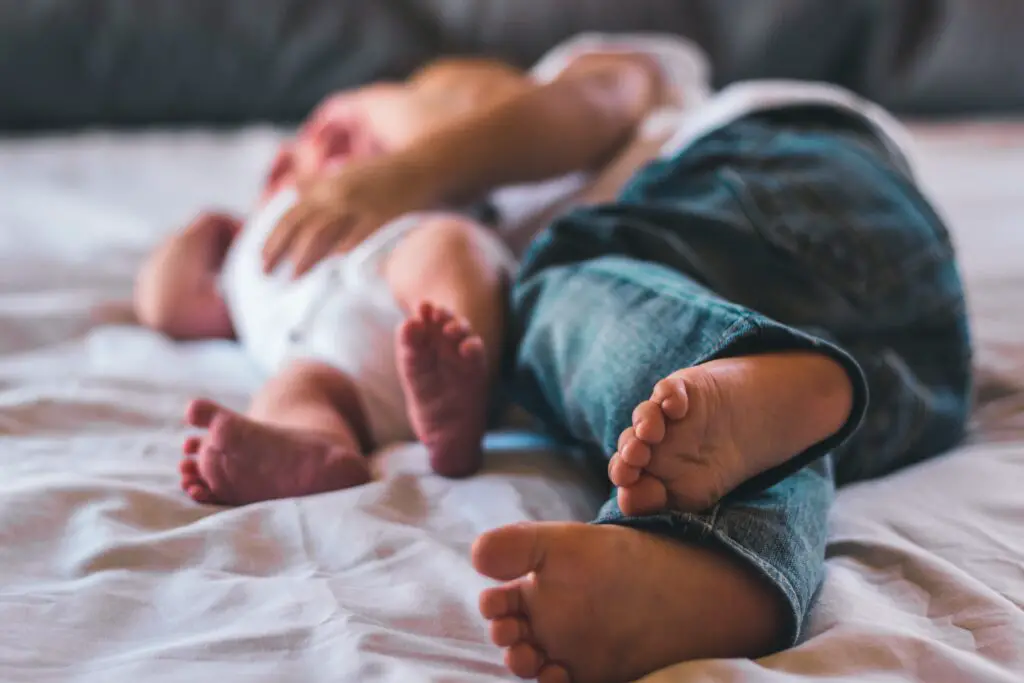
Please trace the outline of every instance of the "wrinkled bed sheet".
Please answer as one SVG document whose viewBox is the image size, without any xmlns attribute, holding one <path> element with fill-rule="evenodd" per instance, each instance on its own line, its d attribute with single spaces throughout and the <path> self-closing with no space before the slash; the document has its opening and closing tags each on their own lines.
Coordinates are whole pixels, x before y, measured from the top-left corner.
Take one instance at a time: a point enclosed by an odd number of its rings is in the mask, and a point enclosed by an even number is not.
<svg viewBox="0 0 1024 683">
<path fill-rule="evenodd" d="M 178 491 L 176 468 L 182 434 L 179 414 L 188 397 L 202 392 L 241 408 L 260 378 L 231 344 L 218 342 L 181 346 L 90 312 L 98 304 L 126 298 L 139 261 L 158 239 L 205 205 L 244 210 L 278 139 L 274 131 L 256 128 L 237 133 L 98 134 L 0 142 L 0 681 L 128 683 L 138 681 L 473 682 L 509 680 L 475 612 L 477 592 L 487 584 L 470 567 L 466 552 L 473 538 L 487 528 L 526 519 L 588 519 L 601 498 L 596 484 L 538 437 L 512 432 L 493 435 L 485 473 L 458 483 L 430 476 L 422 449 L 410 444 L 378 456 L 379 481 L 357 490 L 228 510 L 196 506 Z M 791 683 L 804 680 L 1011 683 L 1024 679 L 1024 195 L 1024 124 L 918 128 L 926 181 L 955 229 L 965 265 L 978 341 L 981 380 L 974 437 L 958 451 L 890 478 L 845 490 L 835 509 L 828 575 L 807 641 L 794 650 L 757 662 L 698 662 L 652 675 L 651 682 L 704 681 Z"/>
</svg>

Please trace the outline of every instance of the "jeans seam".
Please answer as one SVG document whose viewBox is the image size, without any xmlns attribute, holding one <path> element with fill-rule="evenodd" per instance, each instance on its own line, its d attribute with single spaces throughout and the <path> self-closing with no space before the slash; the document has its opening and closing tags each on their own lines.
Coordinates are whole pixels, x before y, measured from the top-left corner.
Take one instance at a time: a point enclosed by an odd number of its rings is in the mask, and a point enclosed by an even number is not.
<svg viewBox="0 0 1024 683">
<path fill-rule="evenodd" d="M 736 555 L 744 559 L 757 568 L 784 596 L 791 610 L 792 623 L 791 634 L 789 641 L 789 645 L 795 645 L 802 635 L 802 625 L 809 606 L 804 604 L 795 587 L 785 573 L 754 551 L 745 546 L 716 526 L 703 538 L 712 537 Z"/>
<path fill-rule="evenodd" d="M 906 430 L 902 439 L 897 443 L 899 447 L 892 447 L 890 451 L 901 453 L 905 452 L 912 443 L 920 436 L 923 431 L 925 426 L 921 418 L 923 414 L 922 406 L 920 401 L 913 401 L 912 406 L 913 413 L 910 428 Z M 879 355 L 888 367 L 896 370 L 892 362 L 892 359 L 902 360 L 899 354 L 890 347 L 886 347 Z M 899 371 L 909 371 L 906 365 L 901 363 Z"/>
<path fill-rule="evenodd" d="M 696 361 L 693 366 L 702 364 L 716 359 L 718 355 L 735 341 L 749 332 L 759 333 L 764 328 L 757 319 L 757 314 L 746 313 L 740 314 L 740 318 L 733 323 L 722 332 L 718 343 Z"/>
<path fill-rule="evenodd" d="M 708 308 L 713 308 L 715 312 L 725 314 L 738 319 L 732 323 L 721 333 L 722 338 L 731 335 L 736 327 L 747 324 L 760 327 L 756 321 L 762 314 L 750 311 L 737 311 L 734 304 L 713 299 L 709 299 L 702 304 Z M 655 287 L 638 284 L 635 279 L 624 276 L 613 269 L 600 268 L 601 275 L 617 280 L 618 282 L 641 287 L 659 296 L 664 296 L 664 292 Z M 649 262 L 666 269 L 673 270 L 670 266 L 660 262 L 651 261 Z M 571 265 L 578 270 L 592 261 L 586 261 Z M 720 296 L 704 284 L 699 285 L 716 296 Z M 697 278 L 685 273 L 685 277 L 698 282 Z M 716 347 L 716 352 L 720 350 L 720 347 Z"/>
</svg>

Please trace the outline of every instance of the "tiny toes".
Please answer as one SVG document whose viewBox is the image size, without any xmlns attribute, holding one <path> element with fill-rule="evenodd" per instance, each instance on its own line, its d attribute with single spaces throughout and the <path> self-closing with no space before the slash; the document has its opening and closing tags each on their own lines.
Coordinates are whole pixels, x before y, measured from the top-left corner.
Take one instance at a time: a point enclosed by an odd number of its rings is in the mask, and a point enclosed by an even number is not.
<svg viewBox="0 0 1024 683">
<path fill-rule="evenodd" d="M 642 468 L 646 467 L 650 464 L 652 456 L 651 448 L 644 442 L 638 439 L 635 439 L 626 443 L 620 451 L 621 458 L 631 466 L 637 468 Z"/>
<path fill-rule="evenodd" d="M 663 401 L 661 405 L 665 415 L 674 420 L 681 420 L 686 417 L 688 410 L 688 405 L 686 400 L 678 396 L 671 396 Z"/>
<path fill-rule="evenodd" d="M 188 495 L 196 502 L 203 504 L 210 504 L 214 503 L 213 495 L 209 488 L 201 483 L 195 483 L 187 488 Z"/>
<path fill-rule="evenodd" d="M 199 470 L 197 462 L 191 458 L 183 458 L 179 464 L 179 471 L 183 476 L 199 478 L 201 476 Z"/>
<path fill-rule="evenodd" d="M 420 319 L 429 324 L 429 323 L 433 322 L 435 311 L 433 305 L 428 302 L 421 302 L 418 313 Z"/>
<path fill-rule="evenodd" d="M 191 402 L 186 409 L 186 419 L 189 424 L 195 427 L 204 428 L 208 427 L 213 420 L 220 411 L 220 407 L 212 401 L 205 399 L 196 399 Z"/>
<path fill-rule="evenodd" d="M 685 386 L 682 380 L 678 378 L 671 378 L 660 381 L 656 386 L 651 400 L 659 405 L 665 416 L 672 420 L 681 420 L 686 417 L 688 410 L 688 397 Z"/>
<path fill-rule="evenodd" d="M 632 416 L 634 432 L 640 440 L 652 445 L 660 443 L 665 437 L 666 430 L 665 417 L 660 406 L 653 401 L 644 401 L 635 408 Z"/>
<path fill-rule="evenodd" d="M 538 683 L 571 683 L 571 678 L 567 670 L 562 666 L 555 664 L 548 664 L 543 666 L 537 677 Z"/>
<path fill-rule="evenodd" d="M 493 620 L 520 614 L 521 610 L 520 594 L 519 590 L 511 586 L 503 586 L 495 588 L 487 589 L 481 593 L 479 604 L 479 610 L 483 618 Z"/>
<path fill-rule="evenodd" d="M 624 514 L 631 516 L 653 514 L 666 508 L 668 503 L 668 493 L 664 484 L 659 480 L 644 473 L 634 485 L 627 487 L 620 487 L 617 493 L 617 500 L 620 508 Z"/>
<path fill-rule="evenodd" d="M 490 627 L 491 639 L 494 644 L 500 647 L 509 647 L 521 641 L 527 641 L 531 639 L 529 624 L 523 619 L 512 617 L 504 617 L 491 622 Z"/>
<path fill-rule="evenodd" d="M 516 676 L 526 679 L 531 679 L 536 677 L 544 664 L 544 658 L 538 650 L 528 643 L 520 641 L 506 650 L 505 660 L 507 668 Z"/>
<path fill-rule="evenodd" d="M 400 343 L 408 346 L 419 347 L 423 345 L 426 340 L 426 326 L 421 320 L 413 319 L 407 319 L 400 329 Z"/>
<path fill-rule="evenodd" d="M 621 455 L 615 454 L 611 459 L 609 465 L 609 479 L 613 485 L 620 487 L 627 487 L 636 484 L 640 477 L 642 472 L 639 468 L 633 467 L 623 459 Z"/>
<path fill-rule="evenodd" d="M 186 438 L 183 444 L 183 453 L 190 456 L 198 453 L 202 442 L 201 437 L 195 436 L 191 436 Z"/>
<path fill-rule="evenodd" d="M 626 444 L 636 439 L 636 436 L 632 425 L 623 430 L 620 434 L 617 444 L 617 450 L 621 451 Z"/>
<path fill-rule="evenodd" d="M 460 342 L 468 333 L 468 328 L 460 321 L 456 319 L 452 319 L 445 323 L 442 329 L 442 332 L 445 338 L 454 343 Z"/>
<path fill-rule="evenodd" d="M 436 306 L 432 306 L 432 323 L 443 330 L 454 318 L 453 314 L 451 312 L 444 308 Z"/>
<path fill-rule="evenodd" d="M 458 350 L 459 356 L 464 359 L 468 359 L 482 354 L 484 349 L 482 339 L 478 336 L 473 335 L 468 337 L 460 343 Z"/>
<path fill-rule="evenodd" d="M 675 380 L 666 378 L 656 383 L 650 400 L 656 403 L 660 403 L 675 391 Z"/>
</svg>

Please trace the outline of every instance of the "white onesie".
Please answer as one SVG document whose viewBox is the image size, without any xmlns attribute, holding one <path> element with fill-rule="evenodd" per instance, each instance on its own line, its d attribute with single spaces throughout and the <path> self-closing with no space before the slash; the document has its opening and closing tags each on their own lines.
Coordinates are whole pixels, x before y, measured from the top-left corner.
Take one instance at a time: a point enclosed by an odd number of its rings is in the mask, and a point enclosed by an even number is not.
<svg viewBox="0 0 1024 683">
<path fill-rule="evenodd" d="M 298 198 L 293 188 L 280 191 L 251 216 L 228 253 L 221 276 L 221 286 L 239 341 L 262 371 L 272 375 L 296 358 L 317 360 L 342 370 L 352 379 L 360 393 L 373 439 L 379 446 L 409 439 L 413 436 L 395 361 L 395 332 L 406 316 L 384 278 L 381 266 L 402 238 L 433 214 L 409 214 L 387 224 L 347 254 L 327 258 L 299 279 L 292 279 L 290 264 L 284 264 L 269 275 L 263 273 L 262 248 L 273 229 Z M 516 261 L 498 237 L 481 228 L 480 240 L 511 272 Z"/>
</svg>

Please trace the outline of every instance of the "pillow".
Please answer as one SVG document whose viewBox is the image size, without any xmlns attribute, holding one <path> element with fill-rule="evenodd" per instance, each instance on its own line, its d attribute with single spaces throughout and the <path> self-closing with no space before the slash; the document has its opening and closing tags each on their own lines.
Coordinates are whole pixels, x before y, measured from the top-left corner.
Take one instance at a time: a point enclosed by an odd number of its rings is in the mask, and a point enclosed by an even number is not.
<svg viewBox="0 0 1024 683">
<path fill-rule="evenodd" d="M 1024 60 L 1019 57 L 1024 38 L 1024 3 L 1014 0 L 851 0 L 841 3 L 818 0 L 21 0 L 0 0 L 0 128 L 15 129 L 100 125 L 235 123 L 255 120 L 290 121 L 300 118 L 326 93 L 376 79 L 401 77 L 419 64 L 441 54 L 490 54 L 527 66 L 556 43 L 582 30 L 680 32 L 701 44 L 710 54 L 719 86 L 741 78 L 782 77 L 833 81 L 899 111 L 924 114 L 1024 110 Z"/>
<path fill-rule="evenodd" d="M 399 77 L 441 49 L 433 32 L 400 2 L 377 0 L 0 0 L 0 128 L 62 127 L 89 124 L 124 125 L 158 123 L 232 123 L 242 120 L 289 120 L 301 117 L 327 92 L 382 77 Z"/>
</svg>

